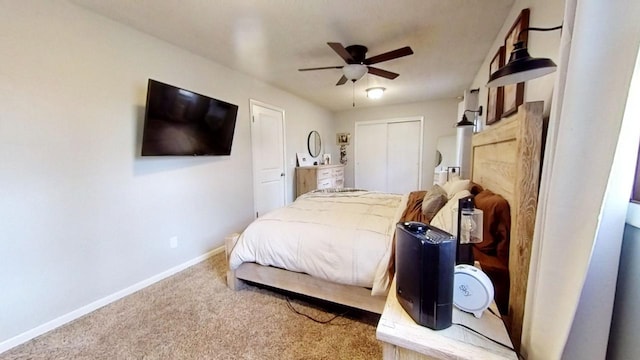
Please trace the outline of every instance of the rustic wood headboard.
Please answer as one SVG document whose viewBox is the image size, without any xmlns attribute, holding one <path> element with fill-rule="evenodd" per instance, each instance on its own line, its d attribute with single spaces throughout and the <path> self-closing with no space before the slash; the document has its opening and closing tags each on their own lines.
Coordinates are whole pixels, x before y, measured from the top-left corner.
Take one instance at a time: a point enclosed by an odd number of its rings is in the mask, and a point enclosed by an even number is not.
<svg viewBox="0 0 640 360">
<path fill-rule="evenodd" d="M 528 275 L 536 212 L 539 184 L 539 176 L 541 164 L 541 149 L 543 120 L 542 116 L 543 102 L 530 102 L 520 106 L 516 114 L 489 127 L 472 137 L 472 181 L 504 197 L 510 205 L 512 222 L 509 258 L 510 289 L 509 294 L 509 309 L 505 320 L 513 343 L 517 350 L 520 346 Z"/>
</svg>

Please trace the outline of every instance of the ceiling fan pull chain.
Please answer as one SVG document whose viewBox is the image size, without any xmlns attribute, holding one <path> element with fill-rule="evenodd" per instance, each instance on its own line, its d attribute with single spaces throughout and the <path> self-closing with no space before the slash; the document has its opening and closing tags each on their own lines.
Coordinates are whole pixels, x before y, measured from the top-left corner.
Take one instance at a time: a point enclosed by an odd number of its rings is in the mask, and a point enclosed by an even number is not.
<svg viewBox="0 0 640 360">
<path fill-rule="evenodd" d="M 352 106 L 355 107 L 355 81 L 352 81 L 352 96 L 353 102 Z"/>
</svg>

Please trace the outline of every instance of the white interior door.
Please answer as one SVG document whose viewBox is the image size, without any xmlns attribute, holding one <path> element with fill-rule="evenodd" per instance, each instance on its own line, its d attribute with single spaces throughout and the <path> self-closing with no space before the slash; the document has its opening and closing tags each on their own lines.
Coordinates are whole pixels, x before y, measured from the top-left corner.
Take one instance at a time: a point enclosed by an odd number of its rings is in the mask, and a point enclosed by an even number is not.
<svg viewBox="0 0 640 360">
<path fill-rule="evenodd" d="M 366 122 L 357 122 L 355 128 L 355 164 L 354 173 L 355 187 L 370 190 L 397 193 L 407 193 L 421 188 L 422 158 L 423 117 L 414 117 L 412 118 L 394 119 Z"/>
<path fill-rule="evenodd" d="M 285 169 L 284 120 L 284 110 L 251 100 L 251 135 L 252 141 L 254 192 L 254 203 L 256 218 L 270 211 L 284 206 L 286 201 L 285 184 Z"/>
</svg>

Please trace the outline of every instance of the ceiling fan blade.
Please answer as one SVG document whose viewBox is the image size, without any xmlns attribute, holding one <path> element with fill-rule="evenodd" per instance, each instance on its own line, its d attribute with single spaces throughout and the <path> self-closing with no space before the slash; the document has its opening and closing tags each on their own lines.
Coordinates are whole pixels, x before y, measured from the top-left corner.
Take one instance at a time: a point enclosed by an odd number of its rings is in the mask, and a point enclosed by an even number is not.
<svg viewBox="0 0 640 360">
<path fill-rule="evenodd" d="M 336 84 L 336 86 L 342 85 L 346 83 L 348 79 L 343 75 Z"/>
<path fill-rule="evenodd" d="M 368 67 L 368 72 L 371 74 L 383 77 L 389 79 L 393 79 L 398 78 L 399 74 L 388 71 L 381 69 L 373 67 Z"/>
<path fill-rule="evenodd" d="M 408 46 L 401 48 L 391 51 L 365 59 L 364 64 L 369 65 L 378 63 L 406 56 L 413 54 L 412 49 Z"/>
<path fill-rule="evenodd" d="M 309 71 L 316 70 L 333 69 L 340 69 L 344 66 L 331 66 L 327 67 L 323 67 L 309 68 L 298 69 L 298 71 Z"/>
<path fill-rule="evenodd" d="M 342 44 L 338 43 L 328 42 L 327 44 L 346 62 L 351 64 L 354 60 L 352 56 L 351 55 Z"/>
</svg>

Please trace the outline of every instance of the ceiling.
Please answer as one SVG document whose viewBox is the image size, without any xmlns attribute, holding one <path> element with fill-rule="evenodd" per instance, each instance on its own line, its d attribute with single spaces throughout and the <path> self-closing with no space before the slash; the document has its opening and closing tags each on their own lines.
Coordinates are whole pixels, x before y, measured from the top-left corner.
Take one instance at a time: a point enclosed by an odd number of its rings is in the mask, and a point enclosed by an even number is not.
<svg viewBox="0 0 640 360">
<path fill-rule="evenodd" d="M 212 60 L 227 67 L 249 75 L 333 111 L 351 109 L 354 100 L 357 107 L 398 104 L 459 97 L 471 84 L 513 4 L 512 0 L 210 0 L 71 0 L 76 4 Z M 335 85 L 343 73 L 340 69 L 301 72 L 296 69 L 303 68 L 345 65 L 343 61 L 326 43 L 337 42 L 345 46 L 359 44 L 368 47 L 368 57 L 409 45 L 415 54 L 374 65 L 379 68 L 401 74 L 396 79 L 391 80 L 368 74 L 354 84 Z M 383 98 L 378 100 L 366 99 L 365 88 L 381 85 L 387 89 Z"/>
</svg>

